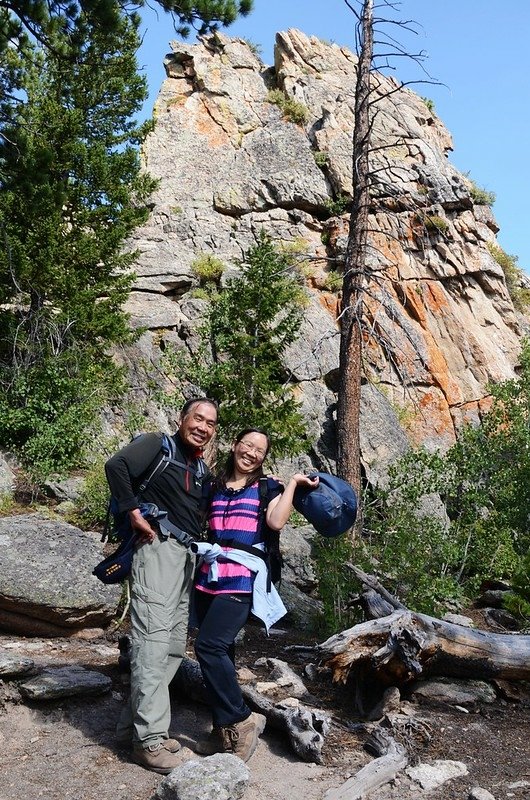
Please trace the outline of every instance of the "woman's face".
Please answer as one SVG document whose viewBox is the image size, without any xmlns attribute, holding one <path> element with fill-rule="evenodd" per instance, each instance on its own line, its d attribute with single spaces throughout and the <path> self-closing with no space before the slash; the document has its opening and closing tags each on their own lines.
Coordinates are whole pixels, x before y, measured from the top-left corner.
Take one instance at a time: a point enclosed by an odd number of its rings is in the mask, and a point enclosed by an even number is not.
<svg viewBox="0 0 530 800">
<path fill-rule="evenodd" d="M 258 469 L 265 459 L 267 452 L 267 437 L 261 433 L 253 432 L 244 435 L 241 441 L 235 442 L 232 447 L 232 451 L 234 455 L 234 464 L 237 471 L 243 474 L 249 474 Z"/>
</svg>

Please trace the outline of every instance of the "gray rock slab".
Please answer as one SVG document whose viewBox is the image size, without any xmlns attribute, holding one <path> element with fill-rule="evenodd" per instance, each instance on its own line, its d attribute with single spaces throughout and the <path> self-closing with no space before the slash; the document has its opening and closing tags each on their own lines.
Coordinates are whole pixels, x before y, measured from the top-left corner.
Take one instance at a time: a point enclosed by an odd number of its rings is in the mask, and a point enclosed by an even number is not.
<svg viewBox="0 0 530 800">
<path fill-rule="evenodd" d="M 15 474 L 3 453 L 0 453 L 0 495 L 11 494 L 15 486 Z"/>
<path fill-rule="evenodd" d="M 449 612 L 443 615 L 443 620 L 448 622 L 470 628 L 474 627 L 473 620 L 469 617 L 462 615 Z"/>
<path fill-rule="evenodd" d="M 468 796 L 468 800 L 495 800 L 495 796 L 487 790 L 483 788 L 479 787 L 473 787 L 470 791 Z"/>
<path fill-rule="evenodd" d="M 449 760 L 438 760 L 428 764 L 421 764 L 415 767 L 410 767 L 406 769 L 406 773 L 414 782 L 419 783 L 423 790 L 427 792 L 435 789 L 452 779 L 466 775 L 468 772 L 467 766 L 462 762 Z"/>
<path fill-rule="evenodd" d="M 9 677 L 17 677 L 23 675 L 25 675 L 34 669 L 34 661 L 31 659 L 15 655 L 4 651 L 0 651 L 0 677 L 4 678 Z"/>
<path fill-rule="evenodd" d="M 72 525 L 37 514 L 0 518 L 0 559 L 2 566 L 0 573 L 0 626 L 5 630 L 24 635 L 65 636 L 84 628 L 106 627 L 115 615 L 121 594 L 121 586 L 105 586 L 92 575 L 92 568 L 103 558 L 103 547 L 98 534 L 84 532 Z"/>
<path fill-rule="evenodd" d="M 20 684 L 19 688 L 22 695 L 31 700 L 49 700 L 67 697 L 78 696 L 98 695 L 110 691 L 113 683 L 109 677 L 99 672 L 88 670 L 79 666 L 73 665 L 71 666 L 45 669 L 38 675 Z"/>
<path fill-rule="evenodd" d="M 299 335 L 296 341 L 287 348 L 283 356 L 285 365 L 291 374 L 299 381 L 325 379 L 328 374 L 338 371 L 340 334 L 336 323 L 331 314 L 319 304 L 317 297 L 313 295 L 309 306 L 305 311 Z"/>
<path fill-rule="evenodd" d="M 362 459 L 368 479 L 373 484 L 385 488 L 388 483 L 388 472 L 390 465 L 405 454 L 409 447 L 408 439 L 400 426 L 397 415 L 385 395 L 373 385 L 368 383 L 361 386 L 361 401 L 360 440 Z"/>
<path fill-rule="evenodd" d="M 177 303 L 170 298 L 156 293 L 132 291 L 124 306 L 124 311 L 130 315 L 130 321 L 133 328 L 146 327 L 151 329 L 162 328 L 169 328 L 177 326 L 183 318 Z"/>
<path fill-rule="evenodd" d="M 51 496 L 60 501 L 74 501 L 78 499 L 85 483 L 83 477 L 70 477 L 65 479 L 51 479 L 44 483 L 44 490 Z"/>
<path fill-rule="evenodd" d="M 440 678 L 425 681 L 415 685 L 412 694 L 415 698 L 423 699 L 445 704 L 468 706 L 472 706 L 478 703 L 493 703 L 497 697 L 492 686 L 484 681 L 472 680 L 453 680 Z"/>
<path fill-rule="evenodd" d="M 239 800 L 243 795 L 250 781 L 250 772 L 242 760 L 232 754 L 217 754 L 200 760 L 192 760 L 175 769 L 161 781 L 155 793 L 155 797 L 159 800 Z"/>
</svg>

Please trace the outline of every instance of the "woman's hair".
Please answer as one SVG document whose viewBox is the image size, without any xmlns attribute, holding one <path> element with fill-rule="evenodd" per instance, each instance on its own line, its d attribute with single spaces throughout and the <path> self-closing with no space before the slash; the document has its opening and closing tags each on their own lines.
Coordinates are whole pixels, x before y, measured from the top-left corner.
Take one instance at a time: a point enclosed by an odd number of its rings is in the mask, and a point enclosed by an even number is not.
<svg viewBox="0 0 530 800">
<path fill-rule="evenodd" d="M 234 452 L 231 450 L 221 471 L 216 478 L 215 483 L 216 487 L 224 487 L 226 483 L 234 474 L 235 465 Z M 264 429 L 256 427 L 248 427 L 239 432 L 235 438 L 235 443 L 241 442 L 244 437 L 252 433 L 257 433 L 263 435 L 266 439 L 266 449 L 265 458 L 270 450 L 271 442 L 270 437 Z M 263 461 L 252 473 L 248 475 L 245 486 L 249 486 L 264 476 L 263 465 Z"/>
</svg>

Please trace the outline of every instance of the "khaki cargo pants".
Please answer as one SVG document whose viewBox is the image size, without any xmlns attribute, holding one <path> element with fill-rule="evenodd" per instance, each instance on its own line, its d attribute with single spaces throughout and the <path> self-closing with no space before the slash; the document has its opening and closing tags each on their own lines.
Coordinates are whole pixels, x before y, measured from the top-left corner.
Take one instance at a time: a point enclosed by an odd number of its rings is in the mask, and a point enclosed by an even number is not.
<svg viewBox="0 0 530 800">
<path fill-rule="evenodd" d="M 173 538 L 164 539 L 159 536 L 150 544 L 141 545 L 134 554 L 131 575 L 131 688 L 130 705 L 124 709 L 117 727 L 117 736 L 122 739 L 130 735 L 134 746 L 144 748 L 158 743 L 168 735 L 171 718 L 169 686 L 179 667 L 185 652 L 187 638 L 190 594 L 195 565 L 195 556 Z"/>
</svg>

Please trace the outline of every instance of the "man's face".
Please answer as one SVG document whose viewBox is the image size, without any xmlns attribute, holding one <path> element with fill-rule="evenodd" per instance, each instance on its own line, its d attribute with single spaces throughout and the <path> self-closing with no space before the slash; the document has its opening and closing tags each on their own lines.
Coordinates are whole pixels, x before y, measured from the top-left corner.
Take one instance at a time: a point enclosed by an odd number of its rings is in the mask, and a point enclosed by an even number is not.
<svg viewBox="0 0 530 800">
<path fill-rule="evenodd" d="M 217 418 L 217 411 L 215 407 L 209 403 L 203 402 L 198 402 L 193 404 L 187 413 L 181 420 L 179 428 L 179 433 L 181 438 L 186 445 L 193 449 L 204 448 L 212 438 L 216 430 Z"/>
</svg>

